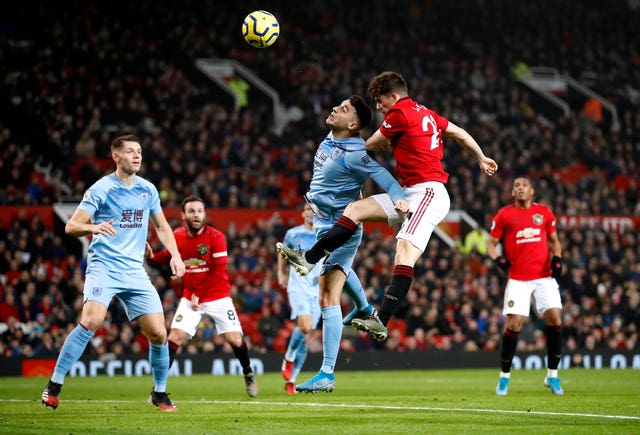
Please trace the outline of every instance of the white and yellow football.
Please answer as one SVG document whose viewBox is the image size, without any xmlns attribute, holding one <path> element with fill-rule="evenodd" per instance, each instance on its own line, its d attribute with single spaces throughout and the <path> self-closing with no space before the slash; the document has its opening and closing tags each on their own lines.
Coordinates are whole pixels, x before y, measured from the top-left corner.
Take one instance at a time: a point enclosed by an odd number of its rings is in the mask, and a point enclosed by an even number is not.
<svg viewBox="0 0 640 435">
<path fill-rule="evenodd" d="M 273 14 L 263 10 L 258 10 L 247 15 L 242 24 L 242 33 L 244 38 L 248 44 L 256 48 L 265 48 L 270 46 L 278 39 L 280 31 L 279 22 Z"/>
</svg>

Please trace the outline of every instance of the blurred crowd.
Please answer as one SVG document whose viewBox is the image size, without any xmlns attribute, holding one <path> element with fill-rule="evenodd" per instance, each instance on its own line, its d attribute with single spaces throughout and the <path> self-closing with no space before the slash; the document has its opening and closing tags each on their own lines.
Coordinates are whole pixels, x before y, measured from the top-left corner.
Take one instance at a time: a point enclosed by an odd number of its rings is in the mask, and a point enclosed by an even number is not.
<svg viewBox="0 0 640 435">
<path fill-rule="evenodd" d="M 510 200 L 510 183 L 517 173 L 532 176 L 537 200 L 548 204 L 557 215 L 609 215 L 640 216 L 639 185 L 640 139 L 640 13 L 636 2 L 567 1 L 535 0 L 511 9 L 499 0 L 397 1 L 392 14 L 380 1 L 314 1 L 297 4 L 281 1 L 227 3 L 190 0 L 183 2 L 135 2 L 112 10 L 74 0 L 56 9 L 43 2 L 36 7 L 12 2 L 0 21 L 0 205 L 49 205 L 59 201 L 78 201 L 87 187 L 113 168 L 108 146 L 116 134 L 129 131 L 141 136 L 144 156 L 143 175 L 158 186 L 164 207 L 177 207 L 184 196 L 193 192 L 205 198 L 210 208 L 295 208 L 309 183 L 315 147 L 327 132 L 324 121 L 331 107 L 353 93 L 365 95 L 369 78 L 387 68 L 404 74 L 412 96 L 468 130 L 500 166 L 498 176 L 484 177 L 456 143 L 446 143 L 445 165 L 452 174 L 448 186 L 453 209 L 463 209 L 487 230 L 491 215 Z M 346 328 L 343 341 L 344 350 L 496 350 L 503 325 L 501 308 L 504 278 L 478 250 L 463 253 L 434 238 L 417 266 L 413 286 L 384 343 L 371 342 L 367 336 Z M 65 247 L 64 239 L 35 217 L 15 219 L 10 227 L 0 229 L 0 321 L 5 325 L 0 346 L 3 355 L 55 354 L 66 332 L 74 326 L 80 306 L 85 259 Z M 617 232 L 579 226 L 559 229 L 566 269 L 560 281 L 565 309 L 565 350 L 572 352 L 608 349 L 638 350 L 640 253 L 637 227 Z M 275 219 L 227 232 L 234 300 L 242 313 L 246 335 L 255 351 L 281 350 L 291 326 L 285 290 L 276 286 L 274 245 L 290 224 Z M 586 82 L 617 107 L 620 123 L 588 117 L 577 103 L 569 117 L 550 116 L 514 78 L 511 68 L 518 62 L 533 66 L 550 66 Z M 280 132 L 274 125 L 269 102 L 250 89 L 247 106 L 230 106 L 211 82 L 193 66 L 196 58 L 230 58 L 240 61 L 277 90 L 289 119 Z M 378 304 L 392 273 L 393 242 L 380 233 L 366 234 L 354 267 L 373 302 Z M 112 304 L 108 321 L 93 341 L 90 352 L 107 357 L 128 352 L 146 352 L 146 342 L 117 304 Z M 283 34 L 274 47 L 262 50 L 250 48 L 239 35 L 242 18 L 252 9 L 268 9 L 280 19 Z M 207 320 L 185 352 L 228 351 Z M 170 321 L 179 292 L 162 270 L 150 269 Z M 521 335 L 522 350 L 544 350 L 543 322 L 534 315 Z M 321 346 L 318 332 L 312 338 L 311 351 Z M 378 191 L 367 183 L 365 195 Z"/>
</svg>

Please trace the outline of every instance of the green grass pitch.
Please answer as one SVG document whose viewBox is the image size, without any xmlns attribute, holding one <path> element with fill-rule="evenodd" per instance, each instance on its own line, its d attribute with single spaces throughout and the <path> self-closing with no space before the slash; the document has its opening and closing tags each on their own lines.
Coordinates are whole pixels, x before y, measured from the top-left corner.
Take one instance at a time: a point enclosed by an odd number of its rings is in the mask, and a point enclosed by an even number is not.
<svg viewBox="0 0 640 435">
<path fill-rule="evenodd" d="M 560 372 L 565 396 L 554 396 L 543 385 L 544 371 L 513 371 L 508 397 L 497 397 L 494 392 L 497 370 L 458 370 L 337 372 L 336 392 L 287 396 L 284 391 L 284 383 L 278 372 L 258 376 L 260 387 L 259 396 L 252 400 L 245 394 L 243 377 L 198 375 L 190 377 L 170 377 L 168 390 L 179 411 L 175 413 L 165 413 L 146 403 L 151 384 L 151 377 L 122 377 L 67 378 L 58 409 L 54 410 L 41 404 L 40 395 L 47 378 L 0 378 L 0 432 L 8 434 L 21 433 L 44 434 L 73 433 L 154 433 L 206 434 L 225 433 L 252 434 L 323 434 L 526 433 L 544 434 L 591 433 L 640 433 L 640 370 L 568 370 Z M 306 380 L 312 373 L 306 372 L 297 377 L 300 382 Z"/>
</svg>

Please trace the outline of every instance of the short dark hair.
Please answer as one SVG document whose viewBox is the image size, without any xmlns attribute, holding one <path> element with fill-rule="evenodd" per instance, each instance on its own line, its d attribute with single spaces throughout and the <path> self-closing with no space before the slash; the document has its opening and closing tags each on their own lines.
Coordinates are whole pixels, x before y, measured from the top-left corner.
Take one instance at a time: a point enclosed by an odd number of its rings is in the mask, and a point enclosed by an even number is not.
<svg viewBox="0 0 640 435">
<path fill-rule="evenodd" d="M 206 208 L 206 206 L 203 199 L 195 195 L 191 195 L 183 199 L 181 207 L 181 211 L 185 212 L 186 206 L 188 203 L 193 202 L 201 202 Z"/>
<path fill-rule="evenodd" d="M 520 174 L 513 178 L 512 186 L 515 182 L 517 179 L 522 179 L 527 180 L 532 187 L 533 187 L 533 183 L 531 179 L 528 175 L 522 174 Z"/>
<path fill-rule="evenodd" d="M 125 142 L 135 142 L 140 143 L 140 139 L 136 136 L 132 134 L 126 134 L 128 135 L 123 135 L 116 137 L 113 141 L 111 145 L 111 151 L 120 150 L 123 146 Z"/>
<path fill-rule="evenodd" d="M 369 97 L 375 101 L 380 95 L 388 95 L 392 93 L 396 93 L 402 95 L 408 95 L 408 90 L 407 85 L 402 75 L 396 72 L 386 71 L 375 76 L 371 81 L 368 88 Z"/>
<path fill-rule="evenodd" d="M 366 104 L 362 98 L 356 95 L 354 95 L 349 98 L 349 102 L 353 105 L 356 111 L 357 116 L 359 125 L 361 129 L 365 128 L 370 122 L 372 118 L 372 113 L 370 107 Z"/>
</svg>

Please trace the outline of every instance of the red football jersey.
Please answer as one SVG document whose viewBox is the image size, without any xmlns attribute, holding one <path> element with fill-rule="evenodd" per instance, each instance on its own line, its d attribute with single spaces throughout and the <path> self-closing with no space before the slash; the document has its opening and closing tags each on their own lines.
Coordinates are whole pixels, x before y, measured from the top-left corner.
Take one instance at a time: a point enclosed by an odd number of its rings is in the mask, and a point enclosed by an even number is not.
<svg viewBox="0 0 640 435">
<path fill-rule="evenodd" d="M 199 302 L 207 302 L 230 296 L 230 283 L 227 268 L 228 259 L 226 239 L 223 233 L 210 226 L 206 225 L 202 233 L 194 237 L 190 236 L 185 227 L 177 228 L 174 232 L 175 239 L 186 269 L 183 279 L 184 292 L 183 297 L 191 300 L 192 294 L 196 294 L 199 298 Z M 161 264 L 169 264 L 170 255 L 167 249 L 154 254 L 152 261 Z"/>
<path fill-rule="evenodd" d="M 554 215 L 548 207 L 534 202 L 528 209 L 524 210 L 512 204 L 499 210 L 493 221 L 490 236 L 502 240 L 505 257 L 513 263 L 509 270 L 509 278 L 526 281 L 550 276 L 550 251 L 548 245 L 548 235 L 556 231 L 556 224 Z"/>
<path fill-rule="evenodd" d="M 390 141 L 397 164 L 397 172 L 401 186 L 406 187 L 429 181 L 447 182 L 449 175 L 443 168 L 441 161 L 444 155 L 443 149 L 442 132 L 448 127 L 449 121 L 432 110 L 407 97 L 403 97 L 395 103 L 387 113 L 379 130 Z"/>
</svg>

